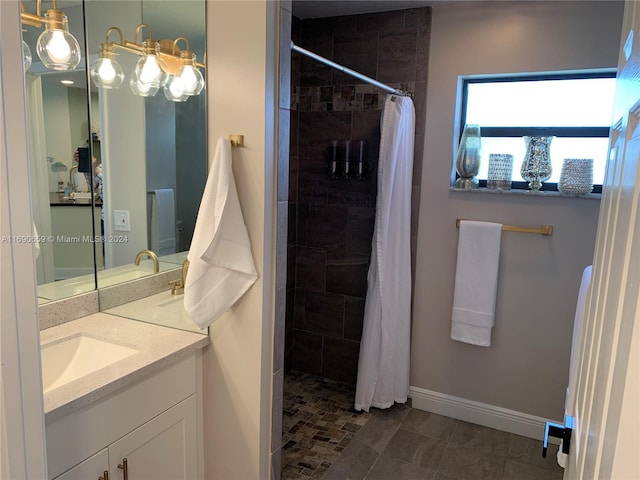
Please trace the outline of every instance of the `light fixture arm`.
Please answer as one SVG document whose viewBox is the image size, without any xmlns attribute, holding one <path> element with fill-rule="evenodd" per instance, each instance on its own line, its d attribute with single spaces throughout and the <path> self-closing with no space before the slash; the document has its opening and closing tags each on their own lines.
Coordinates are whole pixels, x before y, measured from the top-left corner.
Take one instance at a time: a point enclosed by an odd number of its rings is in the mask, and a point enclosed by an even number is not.
<svg viewBox="0 0 640 480">
<path fill-rule="evenodd" d="M 35 14 L 27 12 L 24 5 L 23 0 L 20 4 L 21 16 L 21 22 L 26 25 L 32 26 L 38 28 L 42 27 L 42 24 L 46 22 L 45 18 L 41 15 L 41 0 L 37 0 L 36 8 L 36 12 Z M 53 7 L 57 10 L 57 6 L 55 0 Z"/>
<path fill-rule="evenodd" d="M 116 32 L 118 33 L 120 39 L 119 43 L 120 45 L 124 43 L 124 39 L 122 31 L 120 28 L 113 26 L 106 31 L 105 38 L 105 43 L 115 43 L 109 41 L 109 37 L 111 33 L 115 31 Z"/>
<path fill-rule="evenodd" d="M 111 27 L 106 31 L 105 38 L 105 42 L 101 44 L 101 49 L 100 53 L 102 58 L 107 58 L 112 59 L 115 54 L 114 51 L 114 47 L 121 47 L 124 42 L 122 30 L 117 27 Z M 110 41 L 109 37 L 112 32 L 117 32 L 119 36 L 119 42 Z"/>
<path fill-rule="evenodd" d="M 134 43 L 138 45 L 139 45 L 143 42 L 138 42 L 138 36 L 142 29 L 145 28 L 147 29 L 148 37 L 145 39 L 154 42 L 151 26 L 147 25 L 149 24 L 141 23 L 136 27 L 134 34 Z M 142 40 L 145 41 L 144 37 Z"/>
<path fill-rule="evenodd" d="M 167 55 L 171 55 L 179 59 L 181 55 L 181 51 L 177 44 L 181 39 L 186 45 L 185 51 L 191 52 L 190 44 L 187 38 L 181 36 L 176 38 L 173 42 L 172 47 L 170 53 L 166 51 L 162 50 L 164 40 L 160 42 L 161 48 L 161 55 L 165 56 Z M 193 65 L 202 68 L 206 68 L 205 63 L 193 62 Z"/>
<path fill-rule="evenodd" d="M 178 41 L 183 40 L 186 45 L 186 50 L 190 51 L 190 45 L 188 40 L 184 37 L 181 36 L 176 38 L 173 42 L 172 51 L 171 53 L 175 56 L 179 57 L 180 55 L 180 50 L 178 47 Z"/>
</svg>

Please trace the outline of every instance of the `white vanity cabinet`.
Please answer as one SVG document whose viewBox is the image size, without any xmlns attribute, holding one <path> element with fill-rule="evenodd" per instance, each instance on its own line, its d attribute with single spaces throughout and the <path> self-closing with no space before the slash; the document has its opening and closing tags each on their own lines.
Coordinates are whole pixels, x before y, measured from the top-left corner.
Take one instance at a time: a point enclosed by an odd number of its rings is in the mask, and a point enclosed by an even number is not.
<svg viewBox="0 0 640 480">
<path fill-rule="evenodd" d="M 192 396 L 124 437 L 109 447 L 109 465 L 110 479 L 125 478 L 123 467 L 124 459 L 127 459 L 127 480 L 159 480 L 164 479 L 169 480 L 196 479 L 197 450 L 196 441 L 196 405 L 195 396 Z"/>
<path fill-rule="evenodd" d="M 97 480 L 101 477 L 107 480 L 103 472 L 108 471 L 108 479 L 149 480 L 169 480 L 192 479 L 197 478 L 196 411 L 196 403 L 195 394 L 126 435 L 122 438 L 56 478 L 55 480 Z M 125 459 L 127 472 L 124 471 Z"/>
<path fill-rule="evenodd" d="M 56 478 L 55 480 L 90 480 L 97 479 L 103 475 L 103 472 L 108 471 L 109 465 L 108 449 L 105 448 L 73 468 Z"/>
<path fill-rule="evenodd" d="M 46 426 L 49 479 L 59 480 L 98 480 L 107 471 L 109 480 L 163 480 L 195 479 L 199 477 L 199 449 L 202 443 L 198 433 L 198 383 L 196 378 L 197 364 L 200 360 L 196 353 L 101 400 L 77 411 L 72 412 Z"/>
</svg>

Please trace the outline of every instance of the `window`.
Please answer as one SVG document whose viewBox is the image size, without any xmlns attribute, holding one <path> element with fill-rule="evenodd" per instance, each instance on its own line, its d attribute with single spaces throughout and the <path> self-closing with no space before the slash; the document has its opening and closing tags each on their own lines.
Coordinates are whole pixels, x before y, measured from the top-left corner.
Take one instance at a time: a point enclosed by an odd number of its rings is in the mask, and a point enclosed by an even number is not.
<svg viewBox="0 0 640 480">
<path fill-rule="evenodd" d="M 543 190 L 556 190 L 564 158 L 594 158 L 594 192 L 601 192 L 607 155 L 609 130 L 612 117 L 615 88 L 615 71 L 609 72 L 510 77 L 470 78 L 463 80 L 463 97 L 460 136 L 465 124 L 478 124 L 481 128 L 481 166 L 477 177 L 481 187 L 486 185 L 489 153 L 511 153 L 514 157 L 512 177 L 514 189 L 527 189 L 527 183 L 520 177 L 520 168 L 525 152 L 524 136 L 554 136 L 550 150 L 553 172 L 551 178 L 543 184 Z"/>
</svg>

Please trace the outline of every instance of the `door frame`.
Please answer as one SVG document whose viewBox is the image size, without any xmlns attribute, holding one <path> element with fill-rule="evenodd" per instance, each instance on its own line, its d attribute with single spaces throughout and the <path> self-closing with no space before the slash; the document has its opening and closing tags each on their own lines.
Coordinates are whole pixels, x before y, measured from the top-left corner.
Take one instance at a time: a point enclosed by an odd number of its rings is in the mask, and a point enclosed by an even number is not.
<svg viewBox="0 0 640 480">
<path fill-rule="evenodd" d="M 22 40 L 19 1 L 0 1 L 0 179 L 2 236 L 7 235 L 1 245 L 1 307 L 0 328 L 2 367 L 0 413 L 2 417 L 0 471 L 3 478 L 43 479 L 47 477 L 44 426 L 44 405 L 41 378 L 38 308 L 33 244 L 13 242 L 6 239 L 32 235 L 31 205 L 30 192 L 25 93 L 22 54 Z"/>
</svg>

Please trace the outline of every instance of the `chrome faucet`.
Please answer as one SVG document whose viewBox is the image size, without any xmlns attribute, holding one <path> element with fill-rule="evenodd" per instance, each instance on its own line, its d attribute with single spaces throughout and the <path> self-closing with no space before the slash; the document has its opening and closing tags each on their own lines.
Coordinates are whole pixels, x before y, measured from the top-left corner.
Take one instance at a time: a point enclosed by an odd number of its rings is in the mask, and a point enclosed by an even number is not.
<svg viewBox="0 0 640 480">
<path fill-rule="evenodd" d="M 188 259 L 185 259 L 182 266 L 182 280 L 175 280 L 168 283 L 172 285 L 171 294 L 176 295 L 183 294 L 184 292 L 188 270 L 190 263 Z"/>
<path fill-rule="evenodd" d="M 71 192 L 75 192 L 76 190 L 74 171 L 78 171 L 78 166 L 73 166 L 69 171 L 69 183 L 71 191 Z"/>
<path fill-rule="evenodd" d="M 146 250 L 142 250 L 137 254 L 134 262 L 137 267 L 139 265 L 141 260 L 145 255 L 149 257 L 153 261 L 154 265 L 154 273 L 158 273 L 159 271 L 159 261 L 157 255 L 151 250 L 150 250 L 144 249 Z"/>
</svg>

